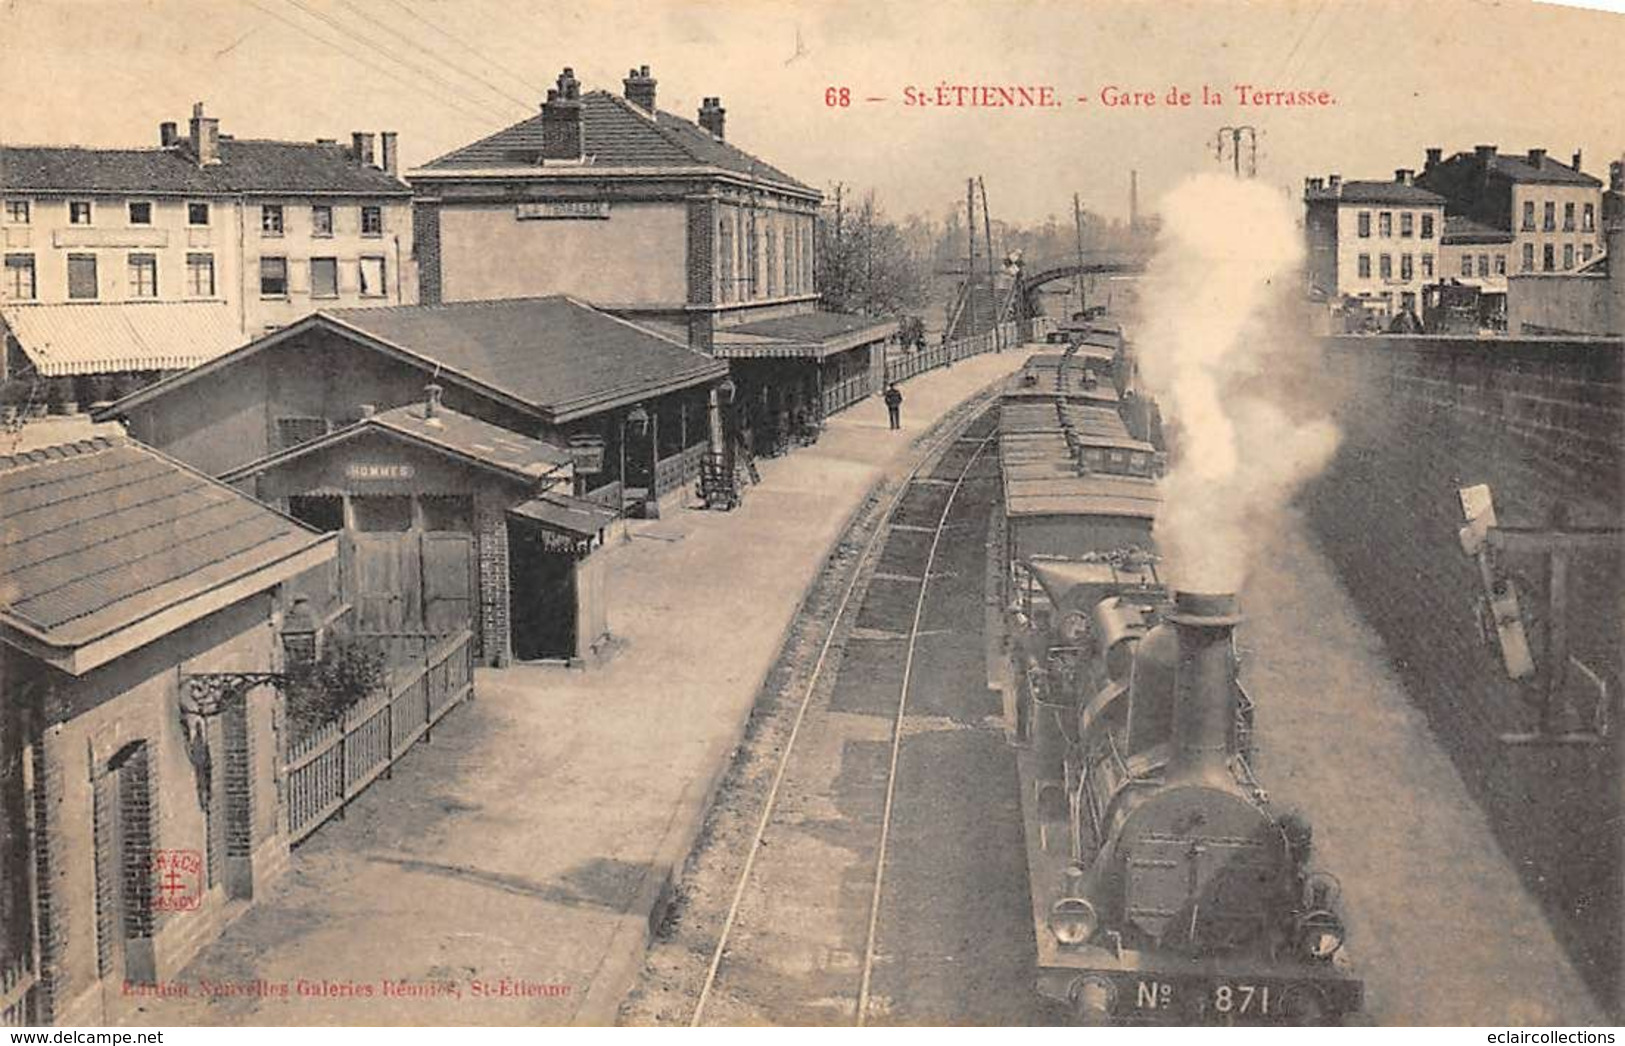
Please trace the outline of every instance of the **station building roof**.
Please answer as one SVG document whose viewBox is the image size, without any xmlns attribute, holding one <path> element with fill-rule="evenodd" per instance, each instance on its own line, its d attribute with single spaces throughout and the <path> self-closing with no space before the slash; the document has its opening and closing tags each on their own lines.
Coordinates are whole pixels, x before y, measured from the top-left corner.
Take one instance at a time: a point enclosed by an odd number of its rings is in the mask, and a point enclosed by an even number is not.
<svg viewBox="0 0 1625 1046">
<path fill-rule="evenodd" d="M 0 457 L 0 633 L 8 642 L 74 675 L 83 673 L 200 618 L 271 587 L 336 555 L 336 543 L 265 505 L 150 448 L 126 439 L 96 438 Z"/>
</svg>

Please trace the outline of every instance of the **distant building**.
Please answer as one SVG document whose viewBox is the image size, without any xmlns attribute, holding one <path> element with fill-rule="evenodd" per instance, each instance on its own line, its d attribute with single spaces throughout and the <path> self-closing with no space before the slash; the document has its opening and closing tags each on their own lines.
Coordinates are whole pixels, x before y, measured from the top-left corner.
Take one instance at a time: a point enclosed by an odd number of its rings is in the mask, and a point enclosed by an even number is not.
<svg viewBox="0 0 1625 1046">
<path fill-rule="evenodd" d="M 1310 292 L 1327 300 L 1355 301 L 1364 309 L 1385 318 L 1405 309 L 1418 310 L 1422 287 L 1439 279 L 1445 212 L 1445 199 L 1414 184 L 1413 171 L 1401 168 L 1392 181 L 1345 181 L 1338 175 L 1306 179 L 1304 192 Z"/>
<path fill-rule="evenodd" d="M 57 146 L 0 146 L 0 243 L 5 254 L 0 309 L 7 331 L 7 369 L 46 377 L 184 369 L 325 306 L 397 305 L 416 302 L 410 189 L 397 177 L 397 137 L 387 131 L 375 156 L 373 134 L 354 133 L 351 144 L 234 139 L 198 103 L 184 138 L 173 123 L 162 123 L 156 149 L 110 149 Z"/>
<path fill-rule="evenodd" d="M 331 568 L 338 543 L 138 443 L 102 437 L 0 457 L 0 529 L 7 541 L 0 577 L 0 831 L 0 1023 L 118 1024 L 142 1004 L 141 988 L 167 982 L 287 866 L 288 841 L 281 816 L 283 699 L 272 683 L 284 664 L 277 623 L 301 577 Z"/>
<path fill-rule="evenodd" d="M 1567 166 L 1547 155 L 1546 149 L 1534 148 L 1523 154 L 1501 154 L 1495 145 L 1479 145 L 1471 152 L 1459 152 L 1445 160 L 1440 148 L 1428 148 L 1426 165 L 1416 183 L 1445 197 L 1447 213 L 1510 234 L 1508 267 L 1510 273 L 1572 273 L 1591 261 L 1603 248 L 1602 181 L 1581 171 L 1582 155 L 1576 152 Z"/>
<path fill-rule="evenodd" d="M 727 141 L 721 99 L 706 97 L 692 121 L 657 108 L 655 80 L 646 66 L 628 72 L 621 95 L 601 90 L 583 92 L 571 69 L 564 69 L 537 115 L 406 173 L 415 191 L 422 299 L 425 304 L 565 294 L 680 337 L 693 348 L 735 362 L 740 407 L 759 435 L 797 415 L 817 418 L 876 389 L 884 366 L 880 346 L 897 329 L 894 319 L 818 314 L 813 247 L 820 192 Z"/>
</svg>

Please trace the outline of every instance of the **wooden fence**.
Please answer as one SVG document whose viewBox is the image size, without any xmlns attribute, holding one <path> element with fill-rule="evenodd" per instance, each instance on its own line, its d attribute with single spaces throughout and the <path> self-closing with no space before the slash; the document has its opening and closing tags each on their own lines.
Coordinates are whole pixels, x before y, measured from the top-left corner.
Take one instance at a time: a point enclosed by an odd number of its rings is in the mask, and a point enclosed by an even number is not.
<svg viewBox="0 0 1625 1046">
<path fill-rule="evenodd" d="M 974 356 L 1021 344 L 1026 341 L 1042 340 L 1053 326 L 1053 321 L 1046 317 L 1039 317 L 1025 323 L 1013 321 L 1000 324 L 996 330 L 927 347 L 918 351 L 890 357 L 885 362 L 885 378 L 888 383 L 905 381 L 922 373 Z"/>
<path fill-rule="evenodd" d="M 37 981 L 31 959 L 20 958 L 0 968 L 0 1027 L 25 1027 L 37 1023 L 31 1009 L 32 993 Z"/>
<path fill-rule="evenodd" d="M 685 487 L 699 475 L 702 461 L 708 449 L 708 443 L 700 443 L 657 462 L 654 496 L 658 499 L 675 490 Z"/>
<path fill-rule="evenodd" d="M 465 629 L 449 636 L 389 635 L 357 634 L 380 642 L 392 664 L 387 688 L 347 710 L 340 718 L 291 745 L 285 769 L 289 841 L 294 844 L 308 836 L 393 765 L 421 737 L 458 702 L 473 693 L 472 631 Z"/>
</svg>

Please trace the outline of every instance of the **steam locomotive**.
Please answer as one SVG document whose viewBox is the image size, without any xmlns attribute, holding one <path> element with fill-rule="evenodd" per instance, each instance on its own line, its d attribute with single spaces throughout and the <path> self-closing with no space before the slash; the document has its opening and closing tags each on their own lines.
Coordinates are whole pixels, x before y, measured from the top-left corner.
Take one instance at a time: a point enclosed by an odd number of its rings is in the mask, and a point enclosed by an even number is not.
<svg viewBox="0 0 1625 1046">
<path fill-rule="evenodd" d="M 1360 1008 L 1363 988 L 1346 970 L 1335 878 L 1312 869 L 1312 830 L 1301 817 L 1275 809 L 1254 774 L 1253 704 L 1239 681 L 1233 630 L 1241 618 L 1233 593 L 1171 592 L 1159 577 L 1151 532 L 1158 504 L 1156 447 L 1134 439 L 1120 417 L 1082 405 L 1057 386 L 1047 407 L 1034 396 L 1037 382 L 1018 376 L 1001 405 L 1001 462 L 1004 467 L 1012 735 L 1017 751 L 1041 994 L 1066 1005 L 1079 1023 L 1332 1023 Z"/>
</svg>

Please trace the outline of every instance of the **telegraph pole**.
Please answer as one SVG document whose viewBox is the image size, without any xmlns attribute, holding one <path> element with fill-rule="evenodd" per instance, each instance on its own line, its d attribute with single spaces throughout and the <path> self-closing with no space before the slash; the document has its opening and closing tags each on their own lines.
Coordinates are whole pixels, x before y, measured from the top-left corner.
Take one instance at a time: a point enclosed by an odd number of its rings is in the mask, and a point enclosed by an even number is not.
<svg viewBox="0 0 1625 1046">
<path fill-rule="evenodd" d="M 969 311 L 970 332 L 974 335 L 976 323 L 976 301 L 974 293 L 975 269 L 975 178 L 967 178 L 967 222 L 968 254 L 966 272 L 966 304 Z"/>
<path fill-rule="evenodd" d="M 1074 192 L 1074 215 L 1077 259 L 1079 270 L 1076 281 L 1079 299 L 1079 311 L 1084 312 L 1087 308 L 1084 290 L 1084 250 L 1082 230 L 1082 213 L 1079 195 Z"/>
<path fill-rule="evenodd" d="M 1243 135 L 1247 136 L 1249 144 L 1249 155 L 1248 178 L 1256 177 L 1257 145 L 1257 128 L 1251 125 L 1226 126 L 1219 129 L 1215 141 L 1215 155 L 1222 160 L 1224 152 L 1226 135 L 1229 136 L 1234 178 L 1241 179 L 1241 146 Z"/>
<path fill-rule="evenodd" d="M 993 256 L 994 252 L 991 236 L 990 215 L 985 188 L 985 183 L 980 175 L 976 179 L 981 193 L 985 241 L 987 249 L 986 259 L 990 288 L 990 299 L 993 304 L 992 329 L 996 350 L 1002 350 L 1002 345 L 998 330 L 1000 315 Z"/>
</svg>

